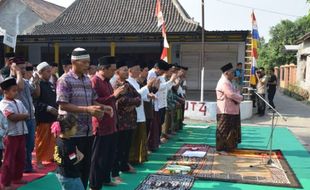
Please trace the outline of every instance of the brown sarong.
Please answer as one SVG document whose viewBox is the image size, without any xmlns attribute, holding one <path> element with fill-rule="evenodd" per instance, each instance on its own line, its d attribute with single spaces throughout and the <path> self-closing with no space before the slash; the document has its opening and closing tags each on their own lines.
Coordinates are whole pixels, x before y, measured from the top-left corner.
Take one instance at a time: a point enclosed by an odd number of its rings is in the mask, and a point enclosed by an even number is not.
<svg viewBox="0 0 310 190">
<path fill-rule="evenodd" d="M 132 137 L 130 152 L 129 157 L 129 161 L 130 163 L 139 164 L 145 162 L 147 159 L 147 131 L 146 127 L 145 122 L 139 122 L 138 124 L 137 122 L 137 127 L 134 131 Z"/>
<path fill-rule="evenodd" d="M 238 123 L 237 126 L 237 133 L 238 137 L 237 138 L 237 142 L 238 144 L 241 143 L 241 138 L 242 140 L 241 135 L 241 117 L 239 113 L 237 120 L 238 120 L 237 123 Z"/>
<path fill-rule="evenodd" d="M 160 140 L 159 132 L 160 128 L 159 123 L 160 119 L 159 112 L 154 111 L 154 116 L 151 123 L 148 135 L 148 150 L 150 151 L 154 151 L 159 148 Z"/>
<path fill-rule="evenodd" d="M 51 161 L 53 158 L 53 156 L 55 148 L 55 138 L 51 131 L 50 126 L 51 128 L 52 123 L 38 123 L 36 130 L 35 146 L 36 156 L 37 161 Z"/>
<path fill-rule="evenodd" d="M 166 110 L 165 116 L 165 120 L 162 126 L 162 135 L 168 135 L 168 134 L 171 130 L 171 121 L 172 123 L 171 118 L 171 112 L 170 110 Z"/>
<path fill-rule="evenodd" d="M 183 125 L 182 116 L 183 115 L 182 110 L 180 107 L 177 107 L 176 110 L 175 123 L 177 127 L 178 130 L 182 130 L 183 129 Z"/>
<path fill-rule="evenodd" d="M 240 116 L 240 115 L 221 114 L 217 114 L 217 120 L 216 141 L 216 149 L 219 151 L 231 151 L 237 148 L 239 137 L 241 138 Z"/>
</svg>

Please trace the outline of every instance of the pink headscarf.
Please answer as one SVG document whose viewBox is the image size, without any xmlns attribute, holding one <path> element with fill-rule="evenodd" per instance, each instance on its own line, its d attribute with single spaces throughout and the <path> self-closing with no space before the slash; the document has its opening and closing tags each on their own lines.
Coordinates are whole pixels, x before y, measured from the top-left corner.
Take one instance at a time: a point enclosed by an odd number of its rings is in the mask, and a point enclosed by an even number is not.
<svg viewBox="0 0 310 190">
<path fill-rule="evenodd" d="M 55 137 L 59 136 L 61 132 L 61 128 L 59 122 L 57 121 L 53 123 L 51 127 L 51 133 L 53 133 Z"/>
</svg>

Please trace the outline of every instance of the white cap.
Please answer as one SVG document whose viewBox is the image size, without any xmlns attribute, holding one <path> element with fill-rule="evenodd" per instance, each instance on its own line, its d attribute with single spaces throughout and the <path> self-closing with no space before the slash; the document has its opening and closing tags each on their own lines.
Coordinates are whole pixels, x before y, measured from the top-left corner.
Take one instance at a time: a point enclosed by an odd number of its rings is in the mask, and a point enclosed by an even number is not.
<svg viewBox="0 0 310 190">
<path fill-rule="evenodd" d="M 40 71 L 47 67 L 51 67 L 50 66 L 47 62 L 41 62 L 39 65 L 38 64 L 36 68 L 39 73 Z"/>
<path fill-rule="evenodd" d="M 89 60 L 90 58 L 90 56 L 89 53 L 83 48 L 78 47 L 80 48 L 75 48 L 72 53 L 71 56 L 71 60 L 82 60 L 86 59 Z"/>
</svg>

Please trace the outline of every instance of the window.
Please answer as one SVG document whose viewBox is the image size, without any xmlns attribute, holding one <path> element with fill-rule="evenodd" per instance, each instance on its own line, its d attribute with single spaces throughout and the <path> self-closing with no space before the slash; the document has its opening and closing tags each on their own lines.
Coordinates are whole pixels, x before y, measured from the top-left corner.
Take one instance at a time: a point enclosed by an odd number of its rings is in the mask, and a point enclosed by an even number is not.
<svg viewBox="0 0 310 190">
<path fill-rule="evenodd" d="M 306 80 L 307 66 L 307 56 L 305 55 L 301 55 L 300 58 L 300 63 L 302 66 L 302 74 L 303 78 L 302 78 L 304 82 Z"/>
<path fill-rule="evenodd" d="M 303 70 L 303 80 L 306 81 L 306 79 L 307 67 L 305 66 Z"/>
</svg>

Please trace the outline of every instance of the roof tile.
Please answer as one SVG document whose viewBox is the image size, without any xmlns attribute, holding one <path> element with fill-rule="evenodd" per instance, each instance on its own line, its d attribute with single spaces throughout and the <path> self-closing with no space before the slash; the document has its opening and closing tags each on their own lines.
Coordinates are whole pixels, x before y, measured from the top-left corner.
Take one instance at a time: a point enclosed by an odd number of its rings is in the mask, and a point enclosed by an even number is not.
<svg viewBox="0 0 310 190">
<path fill-rule="evenodd" d="M 77 0 L 69 7 L 53 22 L 37 26 L 32 34 L 35 35 L 48 35 L 71 34 L 121 34 L 125 33 L 129 34 L 140 33 L 160 33 L 161 29 L 157 27 L 157 20 L 155 16 L 155 8 L 156 0 Z M 168 33 L 189 32 L 195 32 L 201 29 L 197 23 L 190 19 L 188 15 L 177 0 L 161 0 L 163 13 L 166 20 Z"/>
</svg>

